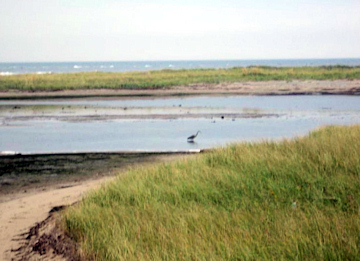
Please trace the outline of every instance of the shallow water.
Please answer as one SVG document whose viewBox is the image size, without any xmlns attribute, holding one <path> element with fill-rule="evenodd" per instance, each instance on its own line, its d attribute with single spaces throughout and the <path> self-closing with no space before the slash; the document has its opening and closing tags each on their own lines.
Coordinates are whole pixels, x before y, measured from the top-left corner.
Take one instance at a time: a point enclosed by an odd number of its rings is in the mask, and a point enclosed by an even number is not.
<svg viewBox="0 0 360 261">
<path fill-rule="evenodd" d="M 224 145 L 231 142 L 240 141 L 256 141 L 266 139 L 279 139 L 304 134 L 320 125 L 337 124 L 346 125 L 360 123 L 360 97 L 354 96 L 232 96 L 229 97 L 202 97 L 159 99 L 122 100 L 78 100 L 66 101 L 0 102 L 0 106 L 9 105 L 39 104 L 56 105 L 66 104 L 109 107 L 141 107 L 145 109 L 153 106 L 166 108 L 176 106 L 205 108 L 233 108 L 241 110 L 252 108 L 260 110 L 264 113 L 270 112 L 277 113 L 271 116 L 256 118 L 212 118 L 180 118 L 172 120 L 154 119 L 140 120 L 136 119 L 118 120 L 120 119 L 79 122 L 52 120 L 39 120 L 39 118 L 30 118 L 26 120 L 11 119 L 11 117 L 0 117 L 3 123 L 0 127 L 0 151 L 35 152 L 107 151 L 123 151 L 146 150 L 151 151 L 201 149 Z M 195 134 L 197 130 L 201 131 L 195 143 L 188 143 L 186 139 L 190 135 Z"/>
</svg>

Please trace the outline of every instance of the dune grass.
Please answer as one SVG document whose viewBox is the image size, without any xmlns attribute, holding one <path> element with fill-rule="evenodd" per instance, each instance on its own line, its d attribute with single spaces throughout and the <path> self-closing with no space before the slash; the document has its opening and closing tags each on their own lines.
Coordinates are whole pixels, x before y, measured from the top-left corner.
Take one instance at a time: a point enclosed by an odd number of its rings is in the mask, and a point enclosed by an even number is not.
<svg viewBox="0 0 360 261">
<path fill-rule="evenodd" d="M 28 74 L 0 77 L 0 91 L 16 90 L 21 91 L 53 91 L 64 90 L 87 89 L 151 89 L 168 88 L 173 86 L 186 85 L 198 83 L 209 83 L 213 84 L 226 82 L 284 80 L 288 81 L 295 80 L 326 80 L 349 79 L 360 79 L 360 67 L 339 66 L 317 67 L 263 67 L 240 67 L 228 69 L 205 69 L 183 70 L 168 70 L 137 72 L 112 73 L 104 72 L 91 72 L 41 75 L 32 74 Z"/>
<path fill-rule="evenodd" d="M 118 177 L 115 181 L 88 195 L 78 206 L 71 208 L 64 214 L 61 225 L 79 244 L 82 258 L 98 260 L 360 260 L 360 126 L 342 127 L 331 126 L 312 132 L 305 137 L 278 142 L 247 143 L 228 146 L 190 159 L 167 163 L 148 168 L 136 169 Z"/>
</svg>

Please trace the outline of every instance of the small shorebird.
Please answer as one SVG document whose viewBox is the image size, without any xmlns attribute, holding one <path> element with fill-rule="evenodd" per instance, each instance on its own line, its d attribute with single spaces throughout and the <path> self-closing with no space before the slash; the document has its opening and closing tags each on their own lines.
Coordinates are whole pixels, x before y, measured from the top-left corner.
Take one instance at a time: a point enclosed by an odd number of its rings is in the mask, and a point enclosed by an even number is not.
<svg viewBox="0 0 360 261">
<path fill-rule="evenodd" d="M 187 141 L 190 142 L 194 142 L 194 140 L 201 131 L 199 131 L 194 135 L 192 135 L 187 138 Z"/>
</svg>

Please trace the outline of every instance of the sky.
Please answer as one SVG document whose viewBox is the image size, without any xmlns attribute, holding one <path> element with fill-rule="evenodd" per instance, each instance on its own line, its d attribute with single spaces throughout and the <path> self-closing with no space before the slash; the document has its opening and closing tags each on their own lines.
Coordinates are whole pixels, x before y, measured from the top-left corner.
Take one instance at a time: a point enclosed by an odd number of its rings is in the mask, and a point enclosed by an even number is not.
<svg viewBox="0 0 360 261">
<path fill-rule="evenodd" d="M 232 0 L 135 0 L 131 1 L 115 0 L 0 0 L 0 62 L 113 61 L 195 60 L 238 59 L 244 60 L 255 59 L 347 58 L 360 58 L 360 0 L 354 0 Z"/>
</svg>

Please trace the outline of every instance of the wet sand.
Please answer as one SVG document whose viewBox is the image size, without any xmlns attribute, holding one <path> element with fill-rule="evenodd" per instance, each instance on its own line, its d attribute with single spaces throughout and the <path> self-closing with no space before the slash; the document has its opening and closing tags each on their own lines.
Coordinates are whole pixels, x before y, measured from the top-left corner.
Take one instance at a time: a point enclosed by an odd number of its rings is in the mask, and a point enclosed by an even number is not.
<svg viewBox="0 0 360 261">
<path fill-rule="evenodd" d="M 163 107 L 146 107 L 142 108 L 130 107 L 110 107 L 88 106 L 82 106 L 34 105 L 0 105 L 0 126 L 11 126 L 11 122 L 15 121 L 38 120 L 52 120 L 72 122 L 81 122 L 105 120 L 138 120 L 155 119 L 160 120 L 206 118 L 209 119 L 223 117 L 236 119 L 243 118 L 257 118 L 278 116 L 278 114 L 262 112 L 260 109 L 252 109 L 240 110 L 236 108 L 201 108 Z"/>
<path fill-rule="evenodd" d="M 72 98 L 95 97 L 130 97 L 173 96 L 196 95 L 242 94 L 240 95 L 303 95 L 324 94 L 333 95 L 337 94 L 344 95 L 360 95 L 360 80 L 336 80 L 332 81 L 328 80 L 308 80 L 304 81 L 296 80 L 291 81 L 274 81 L 252 82 L 220 83 L 222 84 L 193 84 L 186 86 L 176 86 L 162 89 L 144 90 L 112 90 L 108 89 L 86 90 L 69 90 L 46 92 L 36 92 L 12 90 L 13 91 L 0 92 L 0 99 L 31 99 L 54 98 Z"/>
</svg>

